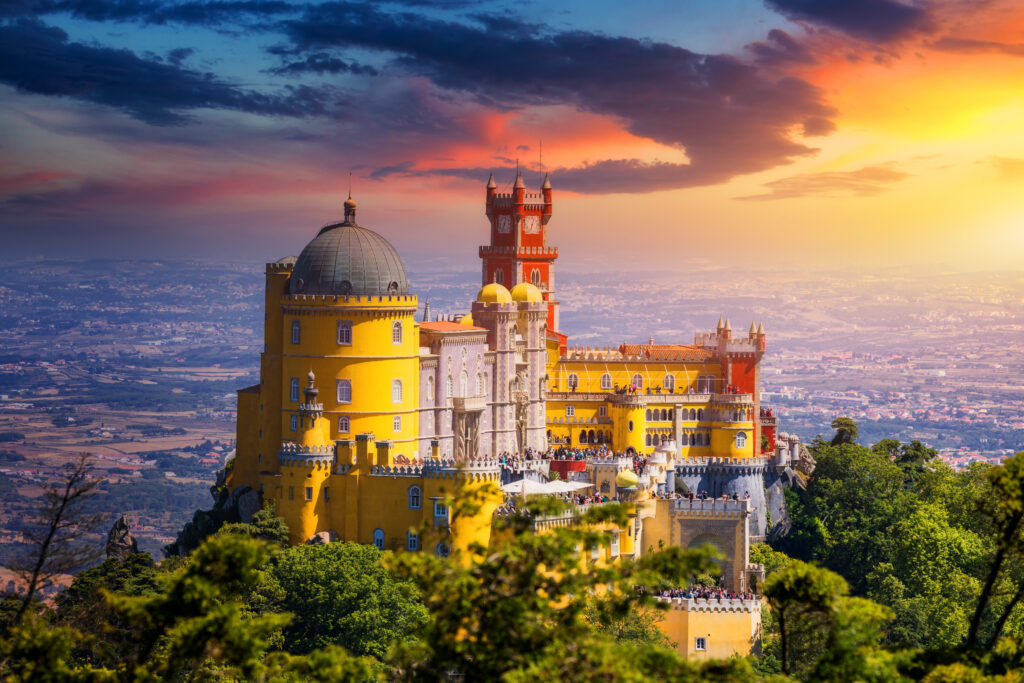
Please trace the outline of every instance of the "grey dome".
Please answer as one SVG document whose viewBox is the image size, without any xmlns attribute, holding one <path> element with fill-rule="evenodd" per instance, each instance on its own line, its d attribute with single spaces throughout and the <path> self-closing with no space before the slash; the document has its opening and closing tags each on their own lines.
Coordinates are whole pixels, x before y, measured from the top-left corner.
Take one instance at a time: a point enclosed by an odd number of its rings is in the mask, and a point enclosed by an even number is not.
<svg viewBox="0 0 1024 683">
<path fill-rule="evenodd" d="M 404 266 L 397 252 L 387 240 L 377 233 L 354 224 L 354 211 L 351 220 L 326 226 L 318 234 L 302 251 L 297 260 L 290 278 L 289 291 L 294 294 L 361 295 L 383 296 L 408 294 L 408 282 Z"/>
</svg>

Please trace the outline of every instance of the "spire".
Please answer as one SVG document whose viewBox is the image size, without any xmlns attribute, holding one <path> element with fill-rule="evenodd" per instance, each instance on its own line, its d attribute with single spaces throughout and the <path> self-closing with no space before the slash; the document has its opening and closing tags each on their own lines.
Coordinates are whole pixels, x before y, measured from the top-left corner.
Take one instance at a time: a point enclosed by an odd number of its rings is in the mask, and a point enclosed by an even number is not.
<svg viewBox="0 0 1024 683">
<path fill-rule="evenodd" d="M 724 329 L 730 331 L 731 331 L 731 325 L 728 318 L 725 321 L 725 325 Z"/>
<path fill-rule="evenodd" d="M 546 189 L 550 190 L 551 188 L 551 184 L 549 178 L 549 176 L 546 172 L 542 187 L 542 189 Z"/>
<path fill-rule="evenodd" d="M 763 322 L 760 322 L 757 329 L 757 334 L 760 335 L 764 335 L 765 333 L 765 328 L 764 330 Z"/>
<path fill-rule="evenodd" d="M 522 177 L 522 175 L 517 169 L 517 173 L 514 185 L 514 189 L 521 189 L 525 188 L 525 184 Z"/>
<path fill-rule="evenodd" d="M 429 298 L 425 302 L 423 315 L 422 322 L 430 322 L 430 317 Z M 493 183 L 493 176 L 492 181 Z"/>
<path fill-rule="evenodd" d="M 496 183 L 494 179 L 493 172 L 491 172 L 489 178 L 487 185 L 487 189 L 494 189 L 497 187 Z"/>
<path fill-rule="evenodd" d="M 723 323 L 723 318 L 721 315 L 717 324 L 717 330 L 722 330 L 724 326 Z"/>
<path fill-rule="evenodd" d="M 749 335 L 754 335 L 756 332 L 756 330 L 754 322 L 752 320 L 749 330 Z"/>
</svg>

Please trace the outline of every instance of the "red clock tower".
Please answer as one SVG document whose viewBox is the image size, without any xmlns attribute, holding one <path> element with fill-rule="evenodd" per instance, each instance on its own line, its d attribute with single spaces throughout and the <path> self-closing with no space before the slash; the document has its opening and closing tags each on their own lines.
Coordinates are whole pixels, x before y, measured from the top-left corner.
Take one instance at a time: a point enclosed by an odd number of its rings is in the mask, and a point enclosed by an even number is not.
<svg viewBox="0 0 1024 683">
<path fill-rule="evenodd" d="M 479 247 L 479 254 L 482 260 L 482 284 L 499 283 L 510 289 L 521 282 L 528 282 L 538 287 L 548 307 L 547 328 L 553 332 L 559 329 L 558 302 L 555 298 L 555 262 L 558 248 L 546 245 L 546 228 L 552 212 L 552 187 L 546 175 L 540 193 L 527 192 L 521 173 L 517 174 L 511 193 L 498 193 L 492 173 L 486 188 L 486 214 L 490 223 L 490 245 Z"/>
</svg>

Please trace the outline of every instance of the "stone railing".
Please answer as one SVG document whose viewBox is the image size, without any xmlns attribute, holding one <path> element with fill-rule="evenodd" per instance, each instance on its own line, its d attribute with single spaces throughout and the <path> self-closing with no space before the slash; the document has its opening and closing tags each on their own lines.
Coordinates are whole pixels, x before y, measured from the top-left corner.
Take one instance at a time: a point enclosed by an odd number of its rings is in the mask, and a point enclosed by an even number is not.
<svg viewBox="0 0 1024 683">
<path fill-rule="evenodd" d="M 745 499 L 741 500 L 724 500 L 720 498 L 711 498 L 704 500 L 683 498 L 672 501 L 671 510 L 679 512 L 708 513 L 714 514 L 719 513 L 745 513 L 750 511 L 750 501 Z"/>
</svg>

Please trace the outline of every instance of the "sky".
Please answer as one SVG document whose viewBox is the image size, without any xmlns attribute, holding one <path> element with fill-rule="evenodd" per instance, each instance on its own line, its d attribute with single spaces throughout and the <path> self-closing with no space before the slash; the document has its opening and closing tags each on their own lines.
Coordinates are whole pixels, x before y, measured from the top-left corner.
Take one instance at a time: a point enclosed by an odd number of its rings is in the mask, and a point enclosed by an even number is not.
<svg viewBox="0 0 1024 683">
<path fill-rule="evenodd" d="M 549 172 L 555 195 L 548 242 L 560 247 L 559 267 L 686 271 L 699 265 L 723 268 L 934 267 L 1019 269 L 1024 256 L 1024 4 L 1014 0 L 929 1 L 879 0 L 578 0 L 336 2 L 107 0 L 0 0 L 0 258 L 79 257 L 227 259 L 260 263 L 298 252 L 321 226 L 338 218 L 350 186 L 359 204 L 358 221 L 389 238 L 411 269 L 431 262 L 477 267 L 476 246 L 487 241 L 483 188 L 491 171 L 501 187 L 512 185 L 517 163 L 532 188 Z"/>
</svg>

